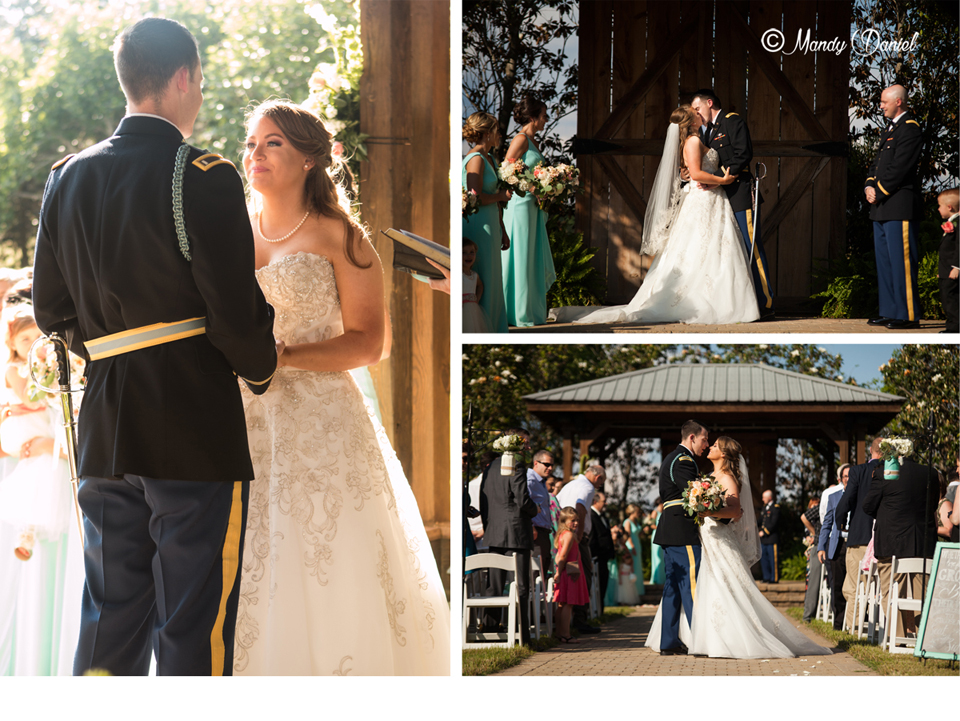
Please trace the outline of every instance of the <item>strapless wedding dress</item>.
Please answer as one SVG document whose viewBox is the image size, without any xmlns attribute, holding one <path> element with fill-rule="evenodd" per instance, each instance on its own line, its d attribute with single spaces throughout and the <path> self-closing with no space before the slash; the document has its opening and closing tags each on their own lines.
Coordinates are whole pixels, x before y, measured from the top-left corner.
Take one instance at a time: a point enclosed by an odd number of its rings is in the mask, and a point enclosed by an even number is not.
<svg viewBox="0 0 960 721">
<path fill-rule="evenodd" d="M 250 505 L 245 537 L 234 662 L 236 675 L 429 675 L 449 673 L 449 610 L 433 555 L 413 494 L 385 433 L 349 372 L 311 372 L 281 367 L 266 393 L 256 396 L 243 388 L 249 443 L 256 477 L 250 488 Z M 344 332 L 333 266 L 325 257 L 305 252 L 284 257 L 256 271 L 265 296 L 275 309 L 275 336 L 288 344 L 325 341 Z"/>
<path fill-rule="evenodd" d="M 655 259 L 636 294 L 628 305 L 604 307 L 566 307 L 551 309 L 550 318 L 559 322 L 592 323 L 642 322 L 647 323 L 681 322 L 691 324 L 727 324 L 751 322 L 760 318 L 751 273 L 747 263 L 748 259 L 734 213 L 722 187 L 706 190 L 698 189 L 695 183 L 689 183 L 683 188 L 681 204 L 662 253 Z M 719 159 L 716 150 L 710 149 L 703 157 L 702 170 L 712 173 L 718 169 Z"/>
</svg>

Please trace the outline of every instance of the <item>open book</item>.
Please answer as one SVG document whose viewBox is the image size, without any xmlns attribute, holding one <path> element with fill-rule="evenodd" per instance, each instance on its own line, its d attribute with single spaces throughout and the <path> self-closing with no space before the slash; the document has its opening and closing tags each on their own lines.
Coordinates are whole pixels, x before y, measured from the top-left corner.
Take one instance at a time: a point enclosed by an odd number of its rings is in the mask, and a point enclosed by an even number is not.
<svg viewBox="0 0 960 721">
<path fill-rule="evenodd" d="M 451 267 L 451 258 L 450 249 L 407 231 L 390 228 L 381 232 L 393 241 L 394 251 L 393 269 L 430 279 L 443 279 L 443 275 L 439 270 L 427 262 L 428 258 L 447 269 Z"/>
</svg>

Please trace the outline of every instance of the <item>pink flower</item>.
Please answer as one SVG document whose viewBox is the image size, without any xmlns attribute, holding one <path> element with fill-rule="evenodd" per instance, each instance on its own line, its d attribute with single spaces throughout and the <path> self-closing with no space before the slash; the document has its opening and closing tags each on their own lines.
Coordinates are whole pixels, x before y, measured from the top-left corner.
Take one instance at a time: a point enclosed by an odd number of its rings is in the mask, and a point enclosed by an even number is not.
<svg viewBox="0 0 960 721">
<path fill-rule="evenodd" d="M 344 152 L 344 148 L 343 144 L 339 141 L 333 141 L 331 149 L 331 155 L 335 158 L 341 158 Z"/>
<path fill-rule="evenodd" d="M 942 229 L 943 229 L 944 233 L 950 233 L 954 231 L 954 226 L 949 220 L 941 225 Z"/>
<path fill-rule="evenodd" d="M 709 482 L 703 481 L 705 482 L 701 482 L 701 487 L 705 489 L 708 489 L 710 486 Z"/>
</svg>

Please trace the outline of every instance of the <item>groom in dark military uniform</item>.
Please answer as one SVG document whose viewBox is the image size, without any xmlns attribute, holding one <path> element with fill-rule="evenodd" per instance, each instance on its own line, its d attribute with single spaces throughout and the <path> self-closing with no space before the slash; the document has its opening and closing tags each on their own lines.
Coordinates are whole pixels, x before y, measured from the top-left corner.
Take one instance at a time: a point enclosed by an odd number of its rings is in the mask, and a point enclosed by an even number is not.
<svg viewBox="0 0 960 721">
<path fill-rule="evenodd" d="M 754 245 L 751 269 L 761 322 L 775 319 L 771 280 L 760 234 L 754 226 L 752 191 L 753 176 L 748 166 L 753 156 L 752 142 L 746 123 L 736 112 L 723 112 L 720 100 L 711 89 L 701 89 L 695 95 L 690 105 L 710 121 L 706 127 L 701 129 L 701 139 L 707 146 L 716 150 L 719 156 L 718 175 L 722 175 L 724 166 L 729 169 L 730 174 L 737 177 L 736 181 L 723 187 L 733 210 L 744 241 L 748 258 Z M 758 205 L 763 199 L 758 198 Z"/>
<path fill-rule="evenodd" d="M 922 217 L 917 171 L 922 145 L 922 135 L 919 123 L 906 106 L 907 92 L 901 85 L 894 85 L 882 91 L 880 107 L 888 123 L 884 129 L 879 150 L 870 167 L 864 190 L 867 201 L 871 204 L 870 215 L 874 228 L 875 250 L 878 278 L 879 316 L 867 321 L 872 325 L 883 325 L 891 329 L 917 328 L 922 314 L 918 285 L 918 256 L 916 225 Z"/>
<path fill-rule="evenodd" d="M 700 568 L 701 546 L 698 528 L 693 517 L 687 515 L 682 505 L 682 494 L 688 483 L 698 477 L 698 468 L 694 457 L 703 455 L 709 445 L 708 430 L 695 421 L 691 420 L 684 423 L 681 430 L 682 442 L 676 449 L 664 458 L 659 471 L 659 487 L 663 510 L 654 541 L 664 549 L 665 579 L 662 598 L 662 626 L 660 642 L 660 655 L 686 654 L 686 649 L 679 637 L 681 607 L 691 624 L 697 577 Z"/>
<path fill-rule="evenodd" d="M 45 333 L 61 333 L 74 351 L 87 359 L 87 384 L 78 425 L 80 503 L 84 514 L 86 579 L 74 673 L 98 667 L 116 675 L 147 674 L 154 653 L 160 675 L 226 675 L 231 674 L 248 485 L 253 476 L 237 374 L 257 393 L 265 392 L 278 363 L 272 312 L 255 280 L 253 238 L 240 177 L 230 160 L 185 145 L 202 103 L 202 73 L 196 41 L 183 25 L 163 18 L 147 18 L 124 30 L 116 44 L 115 61 L 128 112 L 111 138 L 56 163 L 45 187 L 36 248 L 34 298 L 37 323 Z"/>
</svg>

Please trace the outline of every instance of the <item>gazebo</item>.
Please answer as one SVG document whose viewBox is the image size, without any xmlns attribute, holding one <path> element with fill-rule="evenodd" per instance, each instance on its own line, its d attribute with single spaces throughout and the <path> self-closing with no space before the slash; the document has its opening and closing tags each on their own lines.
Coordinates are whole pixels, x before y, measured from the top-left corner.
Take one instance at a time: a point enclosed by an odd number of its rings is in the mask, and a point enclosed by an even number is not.
<svg viewBox="0 0 960 721">
<path fill-rule="evenodd" d="M 563 436 L 563 477 L 571 478 L 574 442 L 579 443 L 579 452 L 604 461 L 628 438 L 660 438 L 662 451 L 669 452 L 679 441 L 681 423 L 692 418 L 708 427 L 712 438 L 727 434 L 742 443 L 755 494 L 776 486 L 776 449 L 780 438 L 808 440 L 834 467 L 839 453 L 839 462 L 865 462 L 865 437 L 876 434 L 899 413 L 905 398 L 760 364 L 669 364 L 535 393 L 524 397 L 528 411 Z"/>
</svg>

